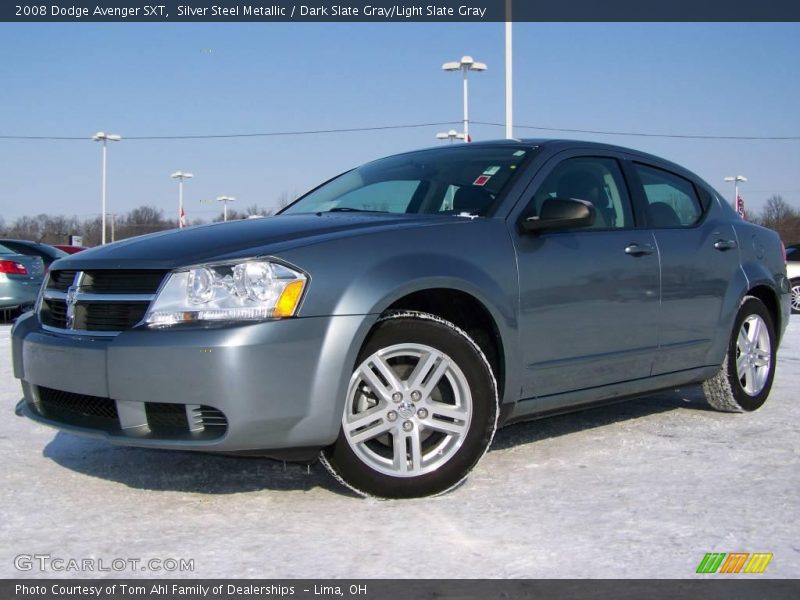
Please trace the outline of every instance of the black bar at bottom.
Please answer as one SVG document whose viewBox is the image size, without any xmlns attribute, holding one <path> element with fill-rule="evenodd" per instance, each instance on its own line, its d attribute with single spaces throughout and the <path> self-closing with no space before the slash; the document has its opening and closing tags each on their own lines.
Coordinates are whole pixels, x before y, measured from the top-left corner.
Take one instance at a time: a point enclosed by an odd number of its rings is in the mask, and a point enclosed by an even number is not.
<svg viewBox="0 0 800 600">
<path fill-rule="evenodd" d="M 730 576 L 723 579 L 670 580 L 424 580 L 343 580 L 165 579 L 37 579 L 0 580 L 0 597 L 4 600 L 85 600 L 91 598 L 102 600 L 241 600 L 252 600 L 268 598 L 290 598 L 328 600 L 361 598 L 371 600 L 454 600 L 529 599 L 556 600 L 560 599 L 623 600 L 701 599 L 706 600 L 794 600 L 800 597 L 800 580 L 757 579 L 753 576 Z"/>
</svg>

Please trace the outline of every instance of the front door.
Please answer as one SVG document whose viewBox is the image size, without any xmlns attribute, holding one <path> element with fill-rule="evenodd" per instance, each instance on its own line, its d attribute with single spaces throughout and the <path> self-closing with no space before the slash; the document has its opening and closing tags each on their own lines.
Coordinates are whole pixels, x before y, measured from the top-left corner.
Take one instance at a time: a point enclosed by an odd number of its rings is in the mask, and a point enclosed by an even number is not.
<svg viewBox="0 0 800 600">
<path fill-rule="evenodd" d="M 535 190 L 523 214 L 524 218 L 536 214 L 545 200 L 552 197 L 585 199 L 594 205 L 596 216 L 594 225 L 586 228 L 530 234 L 514 229 L 520 282 L 520 341 L 524 362 L 522 398 L 540 397 L 601 386 L 650 376 L 658 342 L 659 280 L 658 252 L 652 232 L 637 227 L 627 185 L 618 160 L 613 156 L 571 156 L 567 158 L 554 158 L 534 180 Z"/>
</svg>

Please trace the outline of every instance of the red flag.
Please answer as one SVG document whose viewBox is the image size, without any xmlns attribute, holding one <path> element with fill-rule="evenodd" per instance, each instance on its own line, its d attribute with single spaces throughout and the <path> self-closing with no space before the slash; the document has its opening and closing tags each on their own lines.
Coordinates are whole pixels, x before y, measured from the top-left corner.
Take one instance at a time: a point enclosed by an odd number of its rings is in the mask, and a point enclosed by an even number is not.
<svg viewBox="0 0 800 600">
<path fill-rule="evenodd" d="M 183 228 L 186 226 L 185 219 L 185 212 L 183 207 L 180 208 L 179 221 L 179 228 Z"/>
<path fill-rule="evenodd" d="M 746 215 L 744 207 L 744 202 L 743 198 L 739 195 L 738 197 L 737 195 L 736 206 L 736 210 L 742 219 L 746 219 Z"/>
</svg>

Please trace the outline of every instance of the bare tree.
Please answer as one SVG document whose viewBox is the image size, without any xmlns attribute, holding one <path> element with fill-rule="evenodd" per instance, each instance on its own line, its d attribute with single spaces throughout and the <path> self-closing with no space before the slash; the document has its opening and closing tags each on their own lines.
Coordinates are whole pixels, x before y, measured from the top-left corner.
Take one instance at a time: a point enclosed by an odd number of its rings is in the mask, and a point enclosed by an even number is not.
<svg viewBox="0 0 800 600">
<path fill-rule="evenodd" d="M 227 220 L 230 221 L 245 218 L 246 215 L 239 213 L 237 210 L 229 208 L 227 211 Z M 213 218 L 212 222 L 220 222 L 224 221 L 224 211 Z"/>
<path fill-rule="evenodd" d="M 277 205 L 279 210 L 284 208 L 296 200 L 300 196 L 295 192 L 291 193 L 284 191 L 279 194 L 277 198 Z"/>
<path fill-rule="evenodd" d="M 269 210 L 262 208 L 257 204 L 253 204 L 249 206 L 245 209 L 244 217 L 256 216 L 267 216 L 272 213 Z"/>
<path fill-rule="evenodd" d="M 122 239 L 170 229 L 177 227 L 177 221 L 164 219 L 163 210 L 156 207 L 143 205 L 132 210 L 126 215 L 117 217 L 117 221 L 115 239 Z"/>
<path fill-rule="evenodd" d="M 764 209 L 760 214 L 754 216 L 753 221 L 778 232 L 781 238 L 787 245 L 800 242 L 800 212 L 789 204 L 779 195 L 772 195 L 767 201 Z"/>
</svg>

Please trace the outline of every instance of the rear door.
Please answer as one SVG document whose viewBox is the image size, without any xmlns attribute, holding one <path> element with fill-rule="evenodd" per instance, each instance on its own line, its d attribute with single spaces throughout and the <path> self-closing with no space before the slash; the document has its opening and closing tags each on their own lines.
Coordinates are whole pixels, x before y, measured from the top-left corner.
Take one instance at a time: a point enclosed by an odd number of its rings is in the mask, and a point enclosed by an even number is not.
<svg viewBox="0 0 800 600">
<path fill-rule="evenodd" d="M 657 250 L 651 232 L 639 227 L 621 165 L 622 158 L 612 152 L 583 152 L 575 150 L 561 153 L 547 162 L 534 178 L 523 211 L 511 216 L 520 282 L 520 345 L 524 360 L 522 398 L 531 398 L 590 388 L 645 377 L 650 374 L 657 346 L 659 298 L 659 270 Z M 533 234 L 522 232 L 517 225 L 519 219 L 536 214 L 545 200 L 554 197 L 572 197 L 593 202 L 598 217 L 593 227 Z"/>
<path fill-rule="evenodd" d="M 632 161 L 628 164 L 632 172 L 629 178 L 633 183 L 633 191 L 645 208 L 647 223 L 654 236 L 660 254 L 662 282 L 659 322 L 659 349 L 653 370 L 654 375 L 703 366 L 719 323 L 725 294 L 739 267 L 740 262 L 736 236 L 728 217 L 718 210 L 711 195 L 689 177 L 654 163 Z"/>
</svg>

